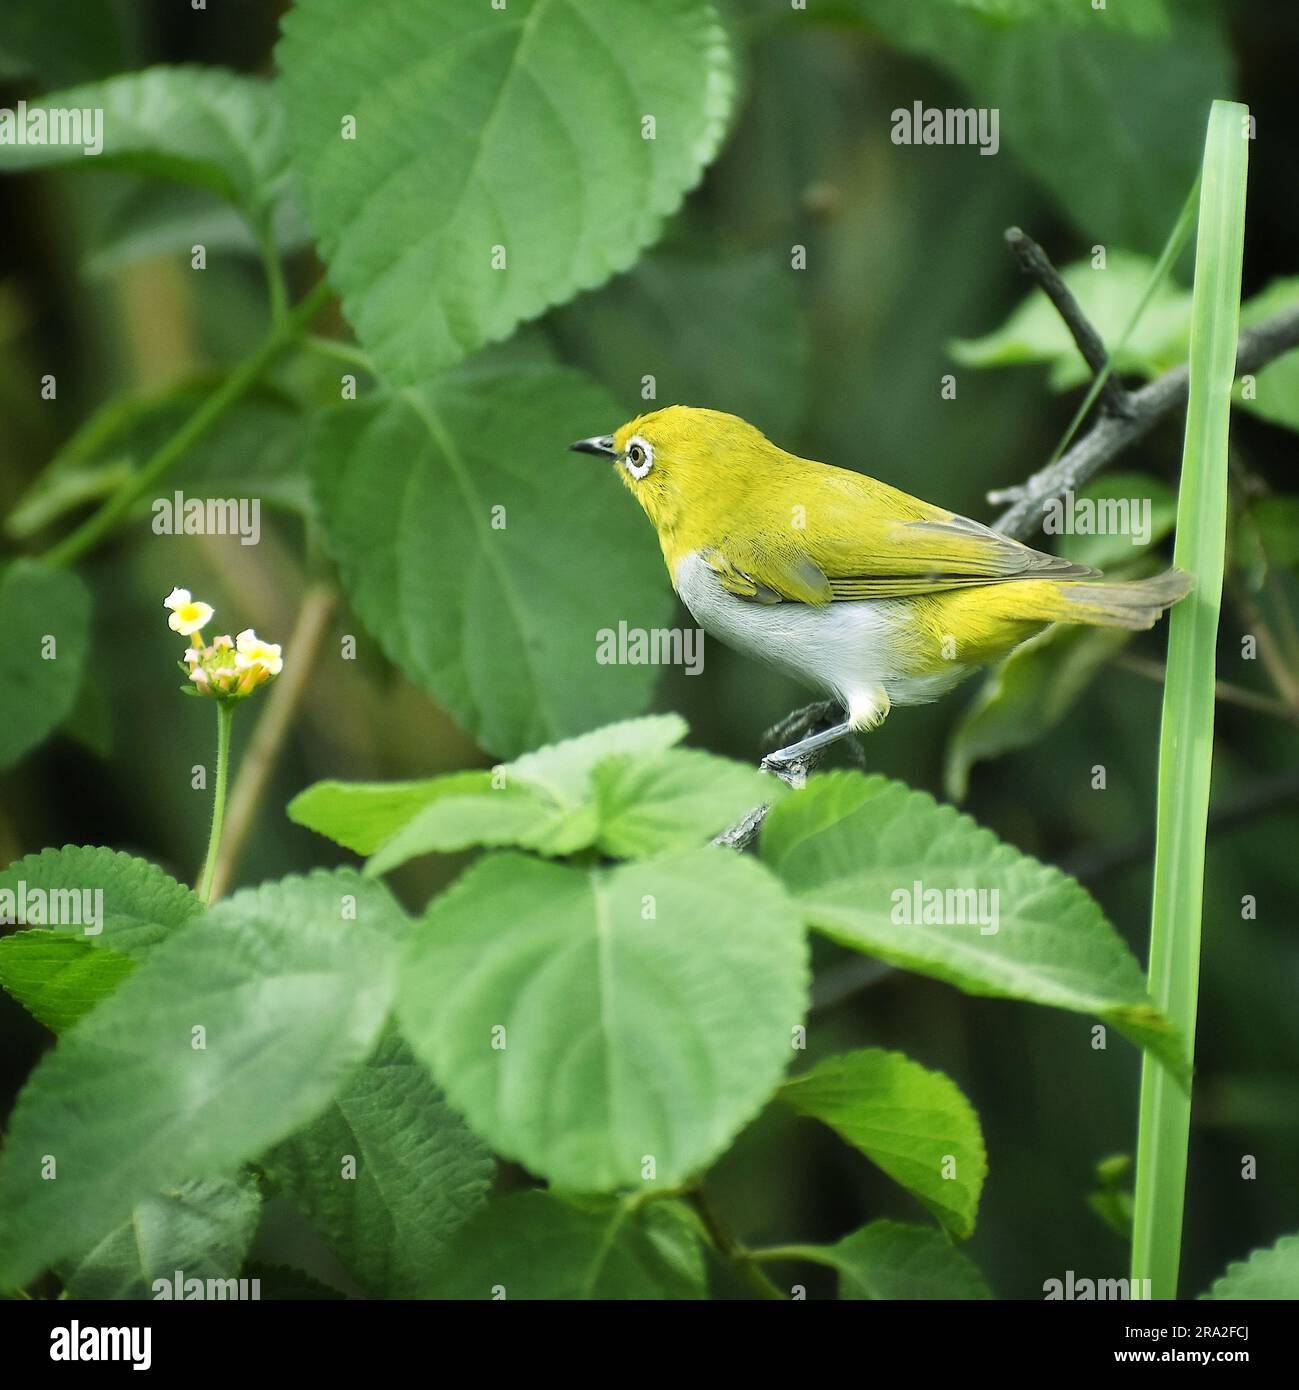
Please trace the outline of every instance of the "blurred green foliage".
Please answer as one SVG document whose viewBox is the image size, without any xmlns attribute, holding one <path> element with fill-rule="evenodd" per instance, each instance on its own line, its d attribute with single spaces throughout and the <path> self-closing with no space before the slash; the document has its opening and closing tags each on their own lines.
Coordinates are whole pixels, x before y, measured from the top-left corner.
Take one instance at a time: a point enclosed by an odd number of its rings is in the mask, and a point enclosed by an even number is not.
<svg viewBox="0 0 1299 1390">
<path fill-rule="evenodd" d="M 1246 294 L 1268 296 L 1294 274 L 1299 222 L 1291 62 L 1299 16 L 1263 1 L 1129 6 L 1086 33 L 1064 5 L 1015 0 L 839 0 L 804 12 L 735 0 L 724 8 L 737 56 L 737 97 L 717 162 L 635 267 L 539 318 L 489 364 L 584 368 L 627 416 L 640 408 L 643 375 L 654 374 L 659 398 L 739 411 L 790 449 L 875 476 L 983 519 L 986 490 L 1022 480 L 1048 456 L 1076 401 L 1049 388 L 1078 385 L 1051 319 L 1046 342 L 964 363 L 947 344 L 988 339 L 1020 306 L 1024 289 L 999 239 L 1006 225 L 1025 226 L 1063 266 L 1107 247 L 1112 276 L 1158 250 L 1197 169 L 1208 98 L 1236 94 L 1257 113 L 1246 259 Z M 37 475 L 61 450 L 72 455 L 71 517 L 95 492 L 94 469 L 139 465 L 175 399 L 245 355 L 269 318 L 257 244 L 206 187 L 160 194 L 128 173 L 55 172 L 0 180 L 0 407 L 0 513 L 50 489 Z M 303 546 L 308 433 L 350 367 L 321 355 L 285 360 L 267 391 L 230 417 L 185 467 L 231 484 L 272 471 L 289 507 L 265 526 L 264 543 L 145 535 L 146 517 L 80 569 L 95 598 L 72 735 L 57 736 L 3 776 L 0 847 L 4 863 L 46 845 L 112 842 L 190 879 L 206 833 L 210 799 L 191 788 L 190 767 L 210 757 L 210 710 L 176 698 L 175 641 L 162 624 L 159 597 L 178 581 L 271 634 L 285 635 L 320 557 Z M 1227 1263 L 1299 1226 L 1299 1016 L 1294 1007 L 1299 791 L 1295 723 L 1224 702 L 1218 717 L 1184 1289 L 1204 1290 Z M 883 1046 L 957 1077 L 980 1113 L 990 1162 L 978 1230 L 966 1248 L 999 1296 L 1039 1297 L 1046 1278 L 1116 1270 L 1126 1259 L 1114 1227 L 1122 1195 L 1104 1183 L 1105 1220 L 1092 1208 L 1098 1159 L 1132 1148 L 1137 1054 L 1121 1041 L 1095 1051 L 1089 1018 L 966 996 L 933 981 L 896 971 L 813 1016 L 811 1055 Z M 1007 738 L 969 774 L 968 810 L 1015 846 L 1080 875 L 1141 959 L 1146 951 L 1159 689 L 1133 671 L 1098 659 L 1062 700 L 1034 685 L 1031 745 Z M 239 886 L 340 858 L 279 808 L 322 778 L 411 778 L 471 767 L 526 746 L 476 748 L 465 708 L 436 701 L 381 657 L 382 618 L 360 601 L 330 632 L 360 634 L 359 661 L 327 660 L 308 692 L 235 877 Z M 0 104 L 157 62 L 225 64 L 255 76 L 271 72 L 275 14 L 217 10 L 183 22 L 163 3 L 76 6 L 53 43 L 35 2 L 11 0 L 0 19 Z M 1287 616 L 1296 602 L 1295 354 L 1269 370 L 1275 387 L 1235 420 L 1234 535 L 1260 538 L 1236 554 L 1218 660 L 1222 680 L 1270 694 L 1268 678 L 1241 642 L 1265 620 L 1294 679 L 1299 645 Z M 713 1184 L 724 1215 L 750 1242 L 829 1241 L 877 1216 L 914 1219 L 914 1202 L 837 1138 L 772 1109 L 720 1161 Z M 701 747 L 748 761 L 761 750 L 763 730 L 805 699 L 791 684 L 711 644 L 704 674 L 664 673 L 652 708 L 682 713 Z M 932 707 L 901 711 L 866 743 L 868 766 L 938 794 L 973 688 Z M 893 145 L 890 114 L 913 103 L 999 107 L 1002 151 Z M 15 1092 L 48 1038 L 11 1000 L 0 999 L 5 1097 Z M 660 614 L 672 601 L 647 532 L 640 542 L 626 568 L 586 583 L 631 583 Z M 1121 464 L 1175 488 L 1181 425 L 1169 420 Z M 154 402 L 85 458 L 72 443 L 121 392 Z M 402 900 L 420 906 L 463 861 L 421 858 L 394 877 Z M 317 278 L 298 213 L 275 224 L 295 292 Z M 589 1214 L 547 1216 L 580 1255 L 601 1227 Z M 513 445 L 540 468 L 582 468 L 525 433 Z M 628 256 L 655 238 L 630 187 Z M 576 564 L 586 539 L 576 511 L 553 520 Z M 1133 371 L 1157 370 L 1179 346 L 1162 336 Z M 640 525 L 626 497 L 606 497 L 614 527 Z M 818 941 L 817 971 L 833 970 L 846 953 Z M 192 242 L 209 244 L 208 270 L 190 272 Z M 695 1288 L 699 1274 L 681 1254 L 672 1276 Z M 43 402 L 35 382 L 56 371 L 58 398 Z M 1127 648 L 1158 660 L 1160 633 Z M 63 526 L 62 505 L 35 517 L 37 526 Z M 806 247 L 806 271 L 790 269 L 794 247 Z M 1032 356 L 1053 371 L 1004 365 Z"/>
</svg>

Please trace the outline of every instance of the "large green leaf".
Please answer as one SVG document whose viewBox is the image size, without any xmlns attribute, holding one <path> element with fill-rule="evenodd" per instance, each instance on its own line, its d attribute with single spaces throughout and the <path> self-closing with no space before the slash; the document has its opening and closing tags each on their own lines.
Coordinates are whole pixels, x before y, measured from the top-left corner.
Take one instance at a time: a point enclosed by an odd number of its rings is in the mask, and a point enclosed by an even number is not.
<svg viewBox="0 0 1299 1390">
<path fill-rule="evenodd" d="M 451 1108 L 396 1033 L 389 1031 L 365 1066 L 360 1067 L 320 1116 L 265 1156 L 261 1165 L 310 1220 L 358 1282 L 373 1296 L 416 1297 L 438 1266 L 452 1233 L 485 1202 L 493 1170 L 491 1155 Z"/>
<path fill-rule="evenodd" d="M 0 171 L 64 166 L 83 169 L 118 168 L 205 188 L 234 203 L 255 225 L 268 226 L 277 201 L 284 195 L 288 176 L 284 113 L 272 85 L 215 66 L 158 66 L 55 93 L 28 104 L 28 110 L 102 111 L 102 153 L 87 155 L 81 144 L 0 144 Z"/>
<path fill-rule="evenodd" d="M 370 857 L 366 873 L 385 873 L 419 854 L 458 851 L 475 845 L 524 847 L 549 856 L 565 856 L 593 846 L 612 858 L 642 858 L 703 843 L 757 802 L 773 800 L 785 790 L 751 767 L 697 751 L 671 747 L 686 731 L 677 716 L 656 716 L 618 723 L 537 751 L 496 769 L 455 773 L 422 781 L 375 784 L 319 783 L 299 795 L 288 807 L 290 817 Z"/>
<path fill-rule="evenodd" d="M 290 818 L 373 860 L 369 869 L 380 872 L 417 853 L 458 850 L 474 845 L 517 845 L 546 853 L 565 854 L 592 844 L 597 820 L 592 775 L 597 766 L 614 757 L 652 758 L 670 750 L 688 732 L 684 721 L 674 714 L 623 721 L 534 751 L 491 771 L 475 770 L 415 781 L 383 783 L 320 782 L 300 793 L 286 808 Z"/>
<path fill-rule="evenodd" d="M 671 611 L 671 590 L 650 527 L 609 469 L 565 450 L 571 440 L 615 427 L 621 414 L 603 391 L 572 371 L 546 367 L 462 374 L 418 390 L 342 406 L 322 416 L 308 443 L 322 522 L 351 602 L 391 659 L 449 710 L 486 749 L 504 756 L 636 711 L 648 701 L 657 670 L 651 665 L 600 664 L 600 631 L 661 626 Z"/>
<path fill-rule="evenodd" d="M 929 1070 L 900 1053 L 871 1048 L 831 1057 L 782 1086 L 779 1097 L 798 1112 L 826 1123 L 912 1193 L 957 1237 L 972 1235 L 987 1164 L 979 1117 L 960 1089 L 946 1074 Z"/>
<path fill-rule="evenodd" d="M 846 1300 L 909 1300 L 988 1299 L 992 1296 L 978 1268 L 937 1229 L 883 1220 L 875 1221 L 830 1246 L 790 1246 L 788 1254 L 839 1270 L 839 1298 Z"/>
<path fill-rule="evenodd" d="M 610 5 L 599 0 L 514 0 L 506 7 L 443 4 L 442 0 L 373 0 L 360 10 L 351 0 L 301 0 L 286 16 L 278 57 L 311 219 L 348 318 L 382 370 L 393 380 L 410 384 L 511 332 L 515 325 L 628 267 L 697 180 L 719 146 L 733 88 L 728 49 L 711 0 L 659 0 L 654 4 Z M 355 138 L 344 138 L 343 117 L 355 118 Z M 644 138 L 646 117 L 656 122 L 652 138 Z"/>
<path fill-rule="evenodd" d="M 970 770 L 976 762 L 1032 745 L 1063 719 L 1105 664 L 1131 637 L 1130 631 L 1059 624 L 1050 627 L 1015 650 L 987 674 L 980 689 L 951 732 L 946 750 L 945 781 L 947 794 L 954 802 L 963 800 L 968 790 Z"/>
<path fill-rule="evenodd" d="M 59 921 L 20 918 L 24 925 L 49 927 L 56 931 L 77 933 L 96 946 L 105 946 L 138 960 L 203 911 L 202 900 L 156 865 L 131 855 L 100 846 L 68 846 L 46 849 L 12 862 L 0 875 L 0 911 L 6 910 L 12 894 L 14 906 L 36 894 L 48 907 L 44 916 L 58 915 Z M 101 914 L 100 931 L 87 932 L 81 919 Z"/>
<path fill-rule="evenodd" d="M 0 577 L 0 707 L 5 713 L 0 725 L 0 771 L 12 765 L 60 724 L 76 701 L 89 641 L 91 598 L 77 574 L 44 566 L 36 561 L 21 559 L 12 562 Z"/>
<path fill-rule="evenodd" d="M 1151 1004 L 1140 967 L 1097 904 L 1076 880 L 1019 852 L 950 807 L 883 777 L 841 772 L 811 779 L 806 788 L 775 806 L 763 824 L 762 856 L 785 880 L 808 924 L 844 945 L 953 984 L 970 994 L 1010 997 L 1096 1015 L 1157 1054 L 1183 1078 L 1186 1065 L 1179 1036 Z"/>
<path fill-rule="evenodd" d="M 1280 1238 L 1272 1247 L 1255 1250 L 1243 1261 L 1233 1262 L 1202 1297 L 1206 1299 L 1282 1300 L 1293 1301 L 1299 1298 L 1299 1233 Z"/>
<path fill-rule="evenodd" d="M 31 930 L 0 937 L 0 986 L 52 1032 L 62 1032 L 117 988 L 134 966 L 131 958 L 107 947 L 99 947 L 80 937 L 44 930 Z"/>
<path fill-rule="evenodd" d="M 1168 32 L 1148 5 L 1142 6 L 1151 22 L 1135 33 L 1129 3 L 1087 12 L 1083 23 L 1062 20 L 1059 6 L 1014 26 L 993 25 L 969 5 L 918 4 L 911 0 L 831 0 L 819 13 L 863 18 L 898 47 L 931 60 L 958 79 L 978 106 L 999 111 L 1000 139 L 1052 194 L 1090 241 L 1142 250 L 1160 247 L 1199 169 L 1204 109 L 1234 86 L 1221 17 L 1204 3 L 1181 3 L 1168 9 Z M 1080 136 L 1080 112 L 1087 113 L 1085 134 Z M 912 157 L 923 158 L 926 150 L 911 150 Z"/>
<path fill-rule="evenodd" d="M 652 1202 L 635 1209 L 616 1201 L 570 1201 L 535 1190 L 494 1200 L 461 1230 L 427 1293 L 433 1298 L 504 1300 L 537 1299 L 701 1299 L 706 1297 L 705 1266 L 696 1227 L 685 1209 L 675 1202 Z"/>
<path fill-rule="evenodd" d="M 261 1201 L 256 1185 L 249 1177 L 189 1180 L 137 1202 L 129 1217 L 62 1272 L 68 1295 L 80 1299 L 154 1299 L 156 1280 L 165 1280 L 170 1297 L 176 1297 L 174 1278 L 179 1269 L 185 1281 L 196 1279 L 207 1280 L 236 1281 L 257 1225 Z"/>
<path fill-rule="evenodd" d="M 125 1219 L 135 1203 L 185 1178 L 221 1177 L 301 1127 L 322 1109 L 373 1047 L 392 1000 L 403 915 L 384 887 L 342 870 L 265 885 L 225 900 L 153 952 L 114 993 L 67 1033 L 34 1070 L 13 1111 L 0 1164 L 0 1282 L 21 1286 L 45 1266 L 93 1245 Z M 57 1181 L 44 1173 L 53 1159 Z"/>
<path fill-rule="evenodd" d="M 717 849 L 703 849 L 614 868 L 584 871 L 505 852 L 485 858 L 429 906 L 404 967 L 398 1014 L 404 1034 L 475 1130 L 497 1150 L 562 1188 L 593 1192 L 678 1182 L 716 1157 L 770 1096 L 790 1059 L 792 1031 L 804 1017 L 807 983 L 807 943 L 778 884 L 756 863 Z"/>
</svg>

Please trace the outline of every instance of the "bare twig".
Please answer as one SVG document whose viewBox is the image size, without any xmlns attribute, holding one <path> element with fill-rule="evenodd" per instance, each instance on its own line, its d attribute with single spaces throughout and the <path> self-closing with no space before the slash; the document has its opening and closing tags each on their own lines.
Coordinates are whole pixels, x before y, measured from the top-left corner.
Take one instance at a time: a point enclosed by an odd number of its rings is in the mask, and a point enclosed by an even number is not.
<svg viewBox="0 0 1299 1390">
<path fill-rule="evenodd" d="M 1288 704 L 1284 701 L 1230 682 L 1219 680 L 1215 682 L 1215 696 L 1218 701 L 1263 713 L 1290 723 L 1299 724 L 1299 708 Z M 1164 663 L 1125 653 L 1114 660 L 1116 666 L 1162 685 L 1167 675 Z"/>
<path fill-rule="evenodd" d="M 1005 240 L 1020 264 L 1021 270 L 1035 281 L 1048 297 L 1068 329 L 1093 376 L 1099 376 L 1106 371 L 1108 364 L 1107 353 L 1099 334 L 1081 308 L 1073 294 L 1040 245 L 1018 227 L 1010 227 L 1004 234 Z M 1129 394 L 1115 376 L 1109 376 L 1101 390 L 1100 399 L 1102 410 L 1109 414 L 1128 417 L 1133 413 Z"/>
<path fill-rule="evenodd" d="M 1066 492 L 1078 489 L 1129 446 L 1142 438 L 1166 415 L 1186 403 L 1188 376 L 1186 365 L 1180 365 L 1129 395 L 1130 416 L 1103 415 L 1086 435 L 1071 447 L 1058 461 L 1038 471 L 1021 486 L 996 495 L 1001 498 L 1012 497 L 1014 502 L 991 525 L 1003 534 L 1022 539 L 1036 532 L 1048 505 Z M 1251 373 L 1299 345 L 1299 304 L 1239 334 L 1237 375 Z"/>
</svg>

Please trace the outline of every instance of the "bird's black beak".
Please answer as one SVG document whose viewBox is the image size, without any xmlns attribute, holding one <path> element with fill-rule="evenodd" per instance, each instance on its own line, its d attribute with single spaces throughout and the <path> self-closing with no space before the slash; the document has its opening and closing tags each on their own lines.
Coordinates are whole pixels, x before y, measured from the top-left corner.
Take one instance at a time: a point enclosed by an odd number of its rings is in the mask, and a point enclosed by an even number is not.
<svg viewBox="0 0 1299 1390">
<path fill-rule="evenodd" d="M 586 452 L 608 460 L 614 460 L 617 456 L 612 435 L 606 435 L 577 440 L 569 446 L 571 451 Z"/>
</svg>

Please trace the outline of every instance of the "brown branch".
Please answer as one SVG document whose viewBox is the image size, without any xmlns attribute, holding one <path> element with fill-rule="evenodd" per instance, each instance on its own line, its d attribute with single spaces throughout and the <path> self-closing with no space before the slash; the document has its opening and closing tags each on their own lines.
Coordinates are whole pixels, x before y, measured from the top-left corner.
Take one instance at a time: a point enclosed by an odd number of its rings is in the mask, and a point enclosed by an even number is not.
<svg viewBox="0 0 1299 1390">
<path fill-rule="evenodd" d="M 212 900 L 223 896 L 238 857 L 309 682 L 310 675 L 337 598 L 331 585 L 321 582 L 310 587 L 304 596 L 297 622 L 283 649 L 287 654 L 283 672 L 270 688 L 266 704 L 244 755 L 231 794 L 225 828 L 212 883 Z"/>
</svg>

